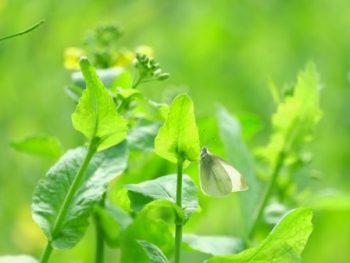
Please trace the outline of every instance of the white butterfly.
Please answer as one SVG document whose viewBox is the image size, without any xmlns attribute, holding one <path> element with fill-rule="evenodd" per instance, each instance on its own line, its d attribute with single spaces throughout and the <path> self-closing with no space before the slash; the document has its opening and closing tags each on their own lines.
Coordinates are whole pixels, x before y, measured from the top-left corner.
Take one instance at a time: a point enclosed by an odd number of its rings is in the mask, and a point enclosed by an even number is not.
<svg viewBox="0 0 350 263">
<path fill-rule="evenodd" d="M 219 197 L 228 196 L 231 192 L 244 191 L 248 189 L 248 187 L 244 177 L 231 165 L 224 160 L 217 156 L 210 153 L 206 147 L 201 148 L 200 173 L 200 182 L 202 191 L 207 195 L 212 196 Z"/>
</svg>

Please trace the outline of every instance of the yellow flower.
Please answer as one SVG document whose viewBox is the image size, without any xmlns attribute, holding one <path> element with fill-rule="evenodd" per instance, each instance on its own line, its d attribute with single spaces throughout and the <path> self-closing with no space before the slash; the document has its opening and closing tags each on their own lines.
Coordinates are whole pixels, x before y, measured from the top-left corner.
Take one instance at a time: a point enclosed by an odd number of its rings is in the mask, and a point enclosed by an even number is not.
<svg viewBox="0 0 350 263">
<path fill-rule="evenodd" d="M 69 70 L 79 70 L 79 63 L 80 57 L 84 55 L 84 51 L 82 49 L 74 47 L 68 47 L 70 48 L 66 48 L 64 52 L 64 67 Z"/>
</svg>

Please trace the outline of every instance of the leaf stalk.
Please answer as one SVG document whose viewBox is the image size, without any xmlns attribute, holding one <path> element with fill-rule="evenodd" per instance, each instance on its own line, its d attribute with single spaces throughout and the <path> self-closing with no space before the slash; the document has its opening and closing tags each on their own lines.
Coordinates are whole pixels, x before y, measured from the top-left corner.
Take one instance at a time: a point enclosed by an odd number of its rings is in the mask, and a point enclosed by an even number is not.
<svg viewBox="0 0 350 263">
<path fill-rule="evenodd" d="M 64 200 L 54 224 L 52 232 L 52 240 L 54 240 L 57 235 L 59 230 L 63 223 L 64 219 L 73 200 L 75 195 L 79 188 L 81 182 L 84 177 L 85 172 L 94 154 L 96 153 L 98 145 L 98 138 L 93 138 L 90 142 L 89 146 L 88 151 L 79 170 L 72 183 Z M 48 262 L 53 248 L 50 240 L 47 245 L 42 257 L 40 263 L 44 263 Z"/>
<path fill-rule="evenodd" d="M 273 192 L 273 190 L 277 181 L 278 176 L 283 165 L 286 156 L 285 151 L 281 150 L 278 156 L 276 163 L 272 172 L 271 178 L 265 192 L 262 200 L 259 206 L 254 220 L 251 228 L 248 234 L 248 238 L 250 239 L 253 237 L 260 222 L 263 214 L 263 212 L 270 199 Z"/>
<path fill-rule="evenodd" d="M 177 166 L 177 178 L 176 199 L 176 203 L 181 209 L 182 207 L 182 187 L 183 167 L 183 163 L 184 161 L 182 157 L 178 157 Z M 175 234 L 175 263 L 180 263 L 181 252 L 182 236 L 182 230 L 183 224 L 180 220 L 176 220 L 175 225 L 176 225 Z"/>
</svg>

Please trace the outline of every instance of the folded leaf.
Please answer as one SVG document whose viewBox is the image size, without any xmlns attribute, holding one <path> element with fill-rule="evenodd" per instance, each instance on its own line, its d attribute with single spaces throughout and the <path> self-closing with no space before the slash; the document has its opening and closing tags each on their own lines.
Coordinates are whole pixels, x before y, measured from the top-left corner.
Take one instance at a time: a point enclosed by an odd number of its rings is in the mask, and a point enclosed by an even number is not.
<svg viewBox="0 0 350 263">
<path fill-rule="evenodd" d="M 67 249 L 72 247 L 77 244 L 84 234 L 88 224 L 88 220 L 94 206 L 101 198 L 106 189 L 108 183 L 116 176 L 121 174 L 126 167 L 127 157 L 126 143 L 122 143 L 114 147 L 96 154 L 89 164 L 83 180 L 69 208 L 59 229 L 57 228 L 53 237 L 53 230 L 58 214 L 72 182 L 78 171 L 87 152 L 86 148 L 80 147 L 69 151 L 59 159 L 57 163 L 49 170 L 44 179 L 40 181 L 34 193 L 32 205 L 32 214 L 34 219 L 41 227 L 54 248 L 61 249 Z"/>
<path fill-rule="evenodd" d="M 307 208 L 299 208 L 290 212 L 284 217 L 281 220 L 274 228 L 265 240 L 258 246 L 244 251 L 238 254 L 230 256 L 226 256 L 214 257 L 208 260 L 209 263 L 245 263 L 249 262 L 254 263 L 264 263 L 277 262 L 290 263 L 301 262 L 301 254 L 312 231 L 312 225 L 311 221 L 312 217 L 312 210 Z"/>
<path fill-rule="evenodd" d="M 160 249 L 155 245 L 144 240 L 138 240 L 138 242 L 143 249 L 146 253 L 151 263 L 169 263 L 168 259 L 166 257 Z"/>
<path fill-rule="evenodd" d="M 86 58 L 80 60 L 80 66 L 86 82 L 86 87 L 80 99 L 75 111 L 72 115 L 72 120 L 74 128 L 82 133 L 90 140 L 96 137 L 100 139 L 99 151 L 112 146 L 120 142 L 126 138 L 127 132 L 127 124 L 125 119 L 118 115 L 115 103 L 100 79 L 99 78 L 95 70 Z"/>
<path fill-rule="evenodd" d="M 155 140 L 155 150 L 158 155 L 167 160 L 174 163 L 177 163 L 179 157 L 183 158 L 184 160 L 195 161 L 199 159 L 199 138 L 194 113 L 193 104 L 191 98 L 187 95 L 183 94 L 176 97 L 170 106 L 168 115 Z"/>
<path fill-rule="evenodd" d="M 177 175 L 173 174 L 156 178 L 156 179 L 147 181 L 137 184 L 129 184 L 124 186 L 129 190 L 128 194 L 131 202 L 131 206 L 133 210 L 137 212 L 141 210 L 147 204 L 155 200 L 160 199 L 164 199 L 176 204 L 176 189 Z M 199 210 L 199 206 L 197 193 L 197 189 L 194 183 L 191 178 L 187 175 L 183 175 L 182 194 L 182 207 L 187 218 L 195 212 Z"/>
<path fill-rule="evenodd" d="M 192 234 L 184 234 L 183 238 L 183 242 L 188 245 L 191 249 L 216 256 L 223 255 L 228 255 L 238 253 L 244 249 L 244 243 L 242 239 L 232 237 L 224 236 L 203 236 Z"/>
</svg>

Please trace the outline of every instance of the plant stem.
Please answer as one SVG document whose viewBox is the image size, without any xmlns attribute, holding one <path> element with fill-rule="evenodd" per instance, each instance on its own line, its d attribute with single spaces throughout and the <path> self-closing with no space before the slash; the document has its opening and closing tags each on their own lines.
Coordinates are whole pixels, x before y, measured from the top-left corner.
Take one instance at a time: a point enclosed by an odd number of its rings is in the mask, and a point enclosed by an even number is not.
<svg viewBox="0 0 350 263">
<path fill-rule="evenodd" d="M 142 78 L 140 75 L 139 78 L 133 83 L 131 88 L 134 89 L 136 89 L 139 84 L 141 83 L 142 79 Z"/>
<path fill-rule="evenodd" d="M 264 210 L 271 196 L 277 180 L 279 174 L 284 162 L 285 157 L 285 153 L 284 151 L 280 151 L 279 155 L 278 155 L 276 163 L 272 172 L 271 178 L 265 192 L 262 200 L 258 209 L 254 220 L 251 228 L 248 235 L 249 239 L 251 239 L 254 235 L 258 225 L 259 225 Z"/>
<path fill-rule="evenodd" d="M 0 41 L 16 37 L 30 32 L 31 31 L 35 30 L 38 27 L 46 21 L 43 20 L 41 21 L 27 29 L 21 32 L 17 33 L 1 38 L 0 37 Z"/>
<path fill-rule="evenodd" d="M 100 219 L 97 213 L 95 212 L 94 216 L 96 235 L 96 244 L 95 261 L 96 263 L 100 263 L 104 262 L 104 241 L 103 234 L 102 232 Z M 99 204 L 100 207 L 104 208 L 105 206 L 105 193 L 100 203 Z"/>
<path fill-rule="evenodd" d="M 66 196 L 65 197 L 62 205 L 59 210 L 58 215 L 53 226 L 52 235 L 52 240 L 56 237 L 70 206 L 83 178 L 89 163 L 96 151 L 98 146 L 97 139 L 92 139 L 89 145 L 88 151 L 83 161 L 82 165 L 81 165 L 77 174 L 74 178 Z M 52 249 L 51 242 L 49 242 L 45 250 L 42 258 L 40 263 L 44 263 L 48 262 Z"/>
<path fill-rule="evenodd" d="M 183 163 L 183 158 L 179 156 L 177 166 L 177 178 L 176 199 L 176 203 L 181 209 L 182 207 L 182 183 Z M 179 220 L 176 220 L 175 225 L 176 223 L 175 240 L 175 263 L 179 263 L 180 261 L 181 253 L 182 233 L 182 222 L 179 222 Z"/>
<path fill-rule="evenodd" d="M 48 262 L 48 261 L 53 250 L 52 245 L 51 247 L 51 242 L 48 242 L 43 254 L 40 260 L 40 263 L 44 263 Z"/>
</svg>

